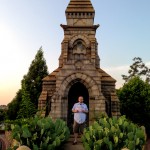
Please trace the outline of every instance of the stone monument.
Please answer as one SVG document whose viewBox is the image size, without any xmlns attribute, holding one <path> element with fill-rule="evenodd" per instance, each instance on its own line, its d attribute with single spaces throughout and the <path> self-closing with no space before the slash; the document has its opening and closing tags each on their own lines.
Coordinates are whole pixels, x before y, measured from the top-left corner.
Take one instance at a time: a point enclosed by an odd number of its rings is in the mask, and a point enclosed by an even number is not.
<svg viewBox="0 0 150 150">
<path fill-rule="evenodd" d="M 43 85 L 41 94 L 39 98 L 38 108 L 43 112 L 43 116 L 50 115 L 53 119 L 60 118 L 66 121 L 69 126 L 72 122 L 73 115 L 71 111 L 73 105 L 77 100 L 78 96 L 84 96 L 84 103 L 86 103 L 89 109 L 88 117 L 87 122 L 89 125 L 93 121 L 98 114 L 102 112 L 106 112 L 110 116 L 120 116 L 119 105 L 119 101 L 116 94 L 115 88 L 115 84 L 116 80 L 114 79 L 103 70 L 100 67 L 100 59 L 98 53 L 98 43 L 96 39 L 96 31 L 99 25 L 94 25 L 94 21 L 95 11 L 90 0 L 70 0 L 65 12 L 66 16 L 67 24 L 61 26 L 64 31 L 64 38 L 61 44 L 61 53 L 59 59 L 59 67 L 43 79 Z"/>
</svg>

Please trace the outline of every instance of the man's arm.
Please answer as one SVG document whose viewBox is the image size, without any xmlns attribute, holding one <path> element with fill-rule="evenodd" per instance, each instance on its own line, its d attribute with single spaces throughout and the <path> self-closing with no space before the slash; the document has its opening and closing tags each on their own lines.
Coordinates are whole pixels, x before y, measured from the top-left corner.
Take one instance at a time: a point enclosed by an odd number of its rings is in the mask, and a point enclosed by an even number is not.
<svg viewBox="0 0 150 150">
<path fill-rule="evenodd" d="M 75 103 L 72 109 L 72 112 L 75 113 L 80 112 L 76 109 L 76 105 Z"/>
<path fill-rule="evenodd" d="M 78 110 L 74 109 L 72 109 L 72 112 L 75 113 L 80 112 Z"/>
<path fill-rule="evenodd" d="M 86 109 L 81 111 L 84 113 L 88 113 L 88 110 Z"/>
<path fill-rule="evenodd" d="M 85 105 L 85 109 L 82 110 L 83 113 L 88 113 L 88 109 L 86 103 Z"/>
</svg>

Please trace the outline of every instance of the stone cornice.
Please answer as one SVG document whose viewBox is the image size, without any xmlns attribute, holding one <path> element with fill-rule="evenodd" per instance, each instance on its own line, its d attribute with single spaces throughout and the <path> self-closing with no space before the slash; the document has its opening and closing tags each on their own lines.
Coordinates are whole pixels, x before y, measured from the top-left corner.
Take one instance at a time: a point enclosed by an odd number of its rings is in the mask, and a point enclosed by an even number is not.
<svg viewBox="0 0 150 150">
<path fill-rule="evenodd" d="M 65 25 L 61 24 L 60 26 L 65 30 L 70 29 L 77 29 L 81 28 L 82 29 L 94 29 L 96 32 L 97 28 L 101 25 L 97 24 L 99 25 L 86 26 L 75 26 Z"/>
</svg>

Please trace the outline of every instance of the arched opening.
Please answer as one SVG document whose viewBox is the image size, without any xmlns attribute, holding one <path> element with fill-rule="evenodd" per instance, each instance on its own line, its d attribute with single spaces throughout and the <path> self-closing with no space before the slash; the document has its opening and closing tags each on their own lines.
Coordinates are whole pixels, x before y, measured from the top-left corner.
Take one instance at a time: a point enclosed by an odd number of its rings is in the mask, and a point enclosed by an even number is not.
<svg viewBox="0 0 150 150">
<path fill-rule="evenodd" d="M 67 120 L 67 124 L 72 134 L 73 117 L 72 108 L 74 104 L 78 102 L 78 98 L 79 96 L 83 96 L 84 100 L 84 102 L 88 107 L 89 110 L 89 94 L 87 88 L 80 82 L 76 82 L 78 83 L 73 84 L 70 89 L 68 95 L 68 109 Z M 88 125 L 89 116 L 87 114 L 87 119 L 86 123 L 87 122 L 86 124 Z"/>
<path fill-rule="evenodd" d="M 74 59 L 81 60 L 83 59 L 85 54 L 86 54 L 86 49 L 84 41 L 80 39 L 79 39 L 76 41 L 75 42 L 73 45 L 73 51 Z"/>
</svg>

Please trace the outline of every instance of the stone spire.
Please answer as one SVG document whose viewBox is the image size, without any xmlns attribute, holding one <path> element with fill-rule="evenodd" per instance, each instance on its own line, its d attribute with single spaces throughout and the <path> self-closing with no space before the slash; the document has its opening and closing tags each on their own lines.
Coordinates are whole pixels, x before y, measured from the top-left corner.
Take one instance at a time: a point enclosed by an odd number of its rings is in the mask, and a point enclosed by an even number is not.
<svg viewBox="0 0 150 150">
<path fill-rule="evenodd" d="M 81 13 L 95 13 L 95 11 L 90 0 L 70 0 L 70 2 L 66 10 L 66 13 L 74 13 L 72 12 Z"/>
<path fill-rule="evenodd" d="M 94 22 L 95 11 L 90 0 L 70 0 L 70 2 L 67 7 L 65 12 L 66 14 L 67 25 L 72 26 L 91 26 L 95 23 Z"/>
</svg>

